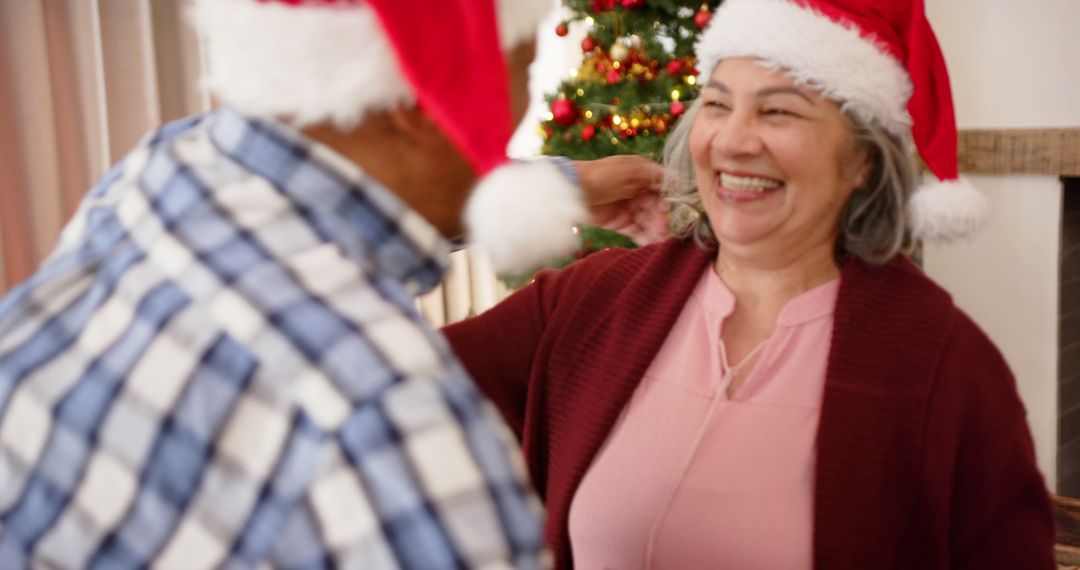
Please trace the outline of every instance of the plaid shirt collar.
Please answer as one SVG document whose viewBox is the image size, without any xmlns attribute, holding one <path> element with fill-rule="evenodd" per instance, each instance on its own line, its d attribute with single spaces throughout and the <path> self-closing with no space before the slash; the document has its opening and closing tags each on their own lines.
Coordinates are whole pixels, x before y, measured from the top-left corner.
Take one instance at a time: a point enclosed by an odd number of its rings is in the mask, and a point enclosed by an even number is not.
<svg viewBox="0 0 1080 570">
<path fill-rule="evenodd" d="M 228 107 L 222 107 L 210 113 L 209 136 L 220 151 L 245 168 L 263 177 L 285 195 L 311 226 L 337 243 L 349 257 L 362 264 L 371 264 L 375 272 L 399 281 L 410 295 L 420 295 L 431 290 L 444 278 L 449 262 L 450 244 L 428 221 L 407 206 L 385 186 L 329 147 L 308 138 L 296 130 L 281 123 L 247 117 Z"/>
</svg>

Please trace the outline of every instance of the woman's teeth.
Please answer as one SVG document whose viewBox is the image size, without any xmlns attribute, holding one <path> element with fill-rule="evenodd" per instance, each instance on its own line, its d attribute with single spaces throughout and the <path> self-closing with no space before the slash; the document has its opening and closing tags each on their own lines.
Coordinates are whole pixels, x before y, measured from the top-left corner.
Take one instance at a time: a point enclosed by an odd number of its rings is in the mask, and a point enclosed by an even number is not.
<svg viewBox="0 0 1080 570">
<path fill-rule="evenodd" d="M 720 182 L 722 186 L 728 189 L 736 191 L 761 192 L 778 188 L 783 185 L 780 182 L 756 177 L 745 177 L 737 176 L 725 173 L 720 173 Z"/>
</svg>

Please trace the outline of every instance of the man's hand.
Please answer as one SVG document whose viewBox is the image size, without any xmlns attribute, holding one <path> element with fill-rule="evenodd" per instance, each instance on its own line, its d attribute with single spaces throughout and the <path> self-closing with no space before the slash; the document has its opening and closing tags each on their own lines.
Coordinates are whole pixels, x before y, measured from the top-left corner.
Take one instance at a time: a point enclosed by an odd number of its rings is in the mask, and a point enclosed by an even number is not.
<svg viewBox="0 0 1080 570">
<path fill-rule="evenodd" d="M 573 161 L 578 172 L 586 199 L 596 225 L 623 233 L 639 245 L 645 245 L 662 240 L 670 236 L 668 224 L 667 207 L 659 193 L 664 171 L 662 166 L 644 157 L 633 155 L 617 155 L 591 161 Z"/>
</svg>

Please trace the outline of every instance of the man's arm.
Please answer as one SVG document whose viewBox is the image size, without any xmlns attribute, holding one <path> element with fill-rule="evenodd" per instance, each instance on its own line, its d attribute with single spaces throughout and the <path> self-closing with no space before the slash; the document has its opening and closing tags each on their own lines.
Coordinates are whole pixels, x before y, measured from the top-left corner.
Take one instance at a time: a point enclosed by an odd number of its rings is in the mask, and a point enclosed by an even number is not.
<svg viewBox="0 0 1080 570">
<path fill-rule="evenodd" d="M 284 541 L 275 548 L 274 563 L 285 568 L 302 566 L 321 556 L 343 567 L 424 569 L 461 568 L 540 568 L 542 564 L 542 508 L 527 482 L 522 461 L 509 433 L 464 377 L 440 379 L 407 377 L 394 383 L 372 401 L 355 407 L 337 430 L 329 433 L 313 478 L 297 508 L 293 509 Z M 307 535 L 311 541 L 296 540 Z M 308 549 L 302 557 L 298 548 Z"/>
</svg>

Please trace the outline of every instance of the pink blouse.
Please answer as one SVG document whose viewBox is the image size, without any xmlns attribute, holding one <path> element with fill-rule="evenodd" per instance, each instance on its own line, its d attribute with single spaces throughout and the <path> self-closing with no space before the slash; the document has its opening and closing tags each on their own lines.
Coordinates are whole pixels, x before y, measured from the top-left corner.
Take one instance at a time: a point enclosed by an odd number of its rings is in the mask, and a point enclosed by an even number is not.
<svg viewBox="0 0 1080 570">
<path fill-rule="evenodd" d="M 734 296 L 711 267 L 706 270 L 675 325 L 575 494 L 568 519 L 575 569 L 590 570 L 687 569 L 695 568 L 784 569 L 811 568 L 814 444 L 819 418 L 839 277 L 789 300 L 734 398 L 727 398 L 721 335 L 724 320 L 734 310 Z"/>
</svg>

